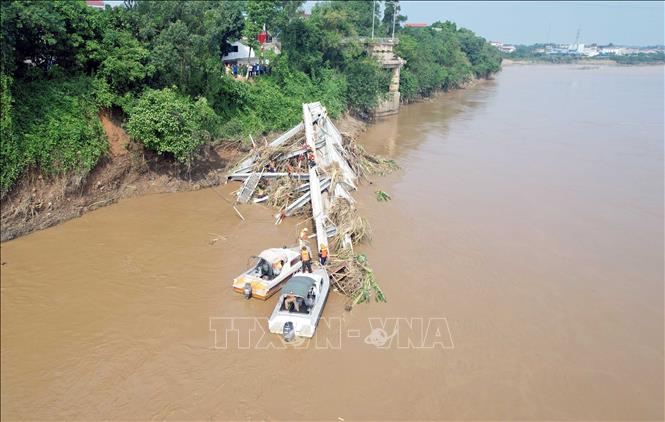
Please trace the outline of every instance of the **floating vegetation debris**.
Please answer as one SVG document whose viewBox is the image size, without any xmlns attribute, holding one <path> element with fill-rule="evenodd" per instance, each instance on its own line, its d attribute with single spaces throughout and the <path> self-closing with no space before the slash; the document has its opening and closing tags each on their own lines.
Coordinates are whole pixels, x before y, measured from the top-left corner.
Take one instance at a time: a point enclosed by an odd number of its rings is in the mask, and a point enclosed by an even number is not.
<svg viewBox="0 0 665 422">
<path fill-rule="evenodd" d="M 388 201 L 392 199 L 390 195 L 387 193 L 381 190 L 378 190 L 374 193 L 376 193 L 376 197 L 377 201 L 382 202 Z"/>
<path fill-rule="evenodd" d="M 399 169 L 399 167 L 395 161 L 391 159 L 387 159 L 380 156 L 369 154 L 364 147 L 356 142 L 351 138 L 345 138 L 344 144 L 346 151 L 346 157 L 355 173 L 360 177 L 367 179 L 367 176 L 374 175 L 385 175 Z"/>
<path fill-rule="evenodd" d="M 374 277 L 374 272 L 367 264 L 367 257 L 363 254 L 355 255 L 355 264 L 359 266 L 363 275 L 360 288 L 355 293 L 352 302 L 355 304 L 369 302 L 372 295 L 373 295 L 376 302 L 387 302 L 384 294 Z"/>
<path fill-rule="evenodd" d="M 378 302 L 387 302 L 385 295 L 376 280 L 373 271 L 369 265 L 366 255 L 362 254 L 354 254 L 348 249 L 344 249 L 342 253 L 331 256 L 330 265 L 329 263 L 331 280 L 336 288 L 351 299 L 351 304 L 367 303 L 371 301 L 372 296 Z"/>
</svg>

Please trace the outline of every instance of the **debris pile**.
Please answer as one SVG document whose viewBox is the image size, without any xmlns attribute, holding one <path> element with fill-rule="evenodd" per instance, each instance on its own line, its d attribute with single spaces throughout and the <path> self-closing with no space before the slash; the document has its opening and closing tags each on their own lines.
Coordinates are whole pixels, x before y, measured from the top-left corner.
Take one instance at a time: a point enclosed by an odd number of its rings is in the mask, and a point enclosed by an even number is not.
<svg viewBox="0 0 665 422">
<path fill-rule="evenodd" d="M 348 137 L 344 139 L 327 115 L 326 109 L 319 103 L 303 104 L 303 121 L 271 142 L 258 145 L 253 141 L 254 147 L 227 176 L 230 180 L 242 181 L 243 185 L 236 193 L 238 203 L 265 203 L 279 211 L 275 215 L 277 225 L 285 217 L 297 215 L 310 215 L 316 229 L 317 250 L 324 244 L 331 253 L 327 267 L 333 286 L 340 292 L 349 297 L 353 304 L 369 301 L 372 296 L 378 301 L 386 301 L 385 297 L 377 283 L 364 255 L 354 255 L 353 245 L 371 240 L 371 227 L 365 219 L 359 216 L 350 192 L 356 189 L 358 179 L 374 174 L 384 174 L 398 168 L 394 161 L 370 155 L 358 144 Z"/>
<path fill-rule="evenodd" d="M 367 153 L 362 145 L 355 142 L 350 138 L 346 138 L 344 145 L 347 152 L 346 157 L 355 173 L 360 177 L 367 178 L 368 175 L 385 175 L 400 168 L 395 161 L 391 159 L 387 159 Z"/>
</svg>

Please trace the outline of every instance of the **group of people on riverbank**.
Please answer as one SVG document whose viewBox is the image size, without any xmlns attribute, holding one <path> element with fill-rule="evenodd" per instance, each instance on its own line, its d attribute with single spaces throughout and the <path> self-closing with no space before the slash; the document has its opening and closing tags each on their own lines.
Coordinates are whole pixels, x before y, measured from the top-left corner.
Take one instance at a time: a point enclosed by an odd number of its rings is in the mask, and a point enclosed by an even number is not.
<svg viewBox="0 0 665 422">
<path fill-rule="evenodd" d="M 245 65 L 245 64 L 240 65 L 236 63 L 231 65 L 227 63 L 225 66 L 225 74 L 236 79 L 244 80 L 248 80 L 262 75 L 266 75 L 271 73 L 271 67 L 267 63 L 265 64 L 258 63 L 250 64 Z"/>
</svg>

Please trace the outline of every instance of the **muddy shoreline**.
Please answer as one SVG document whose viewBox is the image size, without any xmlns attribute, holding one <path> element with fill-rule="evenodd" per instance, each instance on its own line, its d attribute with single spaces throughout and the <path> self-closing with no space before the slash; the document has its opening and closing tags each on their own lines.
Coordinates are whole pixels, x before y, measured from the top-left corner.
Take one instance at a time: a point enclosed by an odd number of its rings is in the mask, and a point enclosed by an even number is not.
<svg viewBox="0 0 665 422">
<path fill-rule="evenodd" d="M 71 175 L 48 178 L 33 172 L 25 176 L 1 202 L 1 221 L 2 227 L 0 241 L 7 241 L 35 231 L 53 226 L 101 207 L 115 203 L 120 199 L 150 194 L 194 190 L 217 185 L 223 181 L 223 172 L 227 164 L 236 158 L 241 150 L 224 147 L 215 149 L 210 147 L 205 150 L 190 172 L 185 171 L 177 165 L 153 154 L 142 151 L 130 151 L 121 155 L 109 154 L 87 175 Z"/>
<path fill-rule="evenodd" d="M 112 113 L 100 113 L 100 120 L 109 139 L 109 153 L 94 169 L 84 176 L 72 175 L 44 177 L 35 170 L 22 177 L 15 187 L 0 202 L 0 242 L 8 241 L 33 232 L 54 226 L 99 208 L 113 204 L 122 199 L 153 194 L 191 191 L 219 185 L 225 182 L 227 168 L 247 151 L 236 143 L 223 142 L 216 146 L 205 146 L 189 171 L 171 160 L 145 150 L 129 140 L 121 125 L 120 118 Z M 356 138 L 376 121 L 362 120 L 348 113 L 334 122 L 344 137 Z M 424 97 L 401 105 L 403 107 L 432 99 L 449 92 L 441 90 L 434 93 L 429 97 Z M 474 79 L 459 89 L 469 89 L 484 80 Z"/>
<path fill-rule="evenodd" d="M 236 143 L 223 143 L 216 147 L 208 146 L 200 153 L 189 172 L 177 163 L 141 149 L 131 143 L 119 149 L 105 123 L 105 127 L 110 143 L 110 153 L 86 176 L 71 175 L 48 178 L 35 172 L 27 174 L 18 183 L 2 200 L 0 207 L 1 222 L 0 241 L 4 242 L 43 229 L 48 228 L 102 207 L 116 203 L 121 199 L 152 194 L 190 191 L 223 184 L 228 166 L 236 162 L 246 151 Z M 348 136 L 355 137 L 366 128 L 368 123 L 347 115 L 336 122 L 341 132 Z M 113 131 L 122 130 L 118 124 Z"/>
</svg>

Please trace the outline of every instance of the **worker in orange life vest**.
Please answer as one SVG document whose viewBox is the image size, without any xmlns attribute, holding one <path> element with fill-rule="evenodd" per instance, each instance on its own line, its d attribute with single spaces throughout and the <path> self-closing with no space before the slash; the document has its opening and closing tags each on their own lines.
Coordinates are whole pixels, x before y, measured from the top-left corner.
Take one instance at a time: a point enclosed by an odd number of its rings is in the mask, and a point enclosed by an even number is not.
<svg viewBox="0 0 665 422">
<path fill-rule="evenodd" d="M 322 244 L 320 248 L 319 255 L 321 265 L 325 265 L 327 260 L 328 255 L 328 251 L 327 248 L 325 244 Z"/>
<path fill-rule="evenodd" d="M 312 273 L 312 269 L 311 256 L 309 250 L 304 245 L 301 249 L 301 256 L 302 266 L 303 272 L 307 272 Z"/>
</svg>

